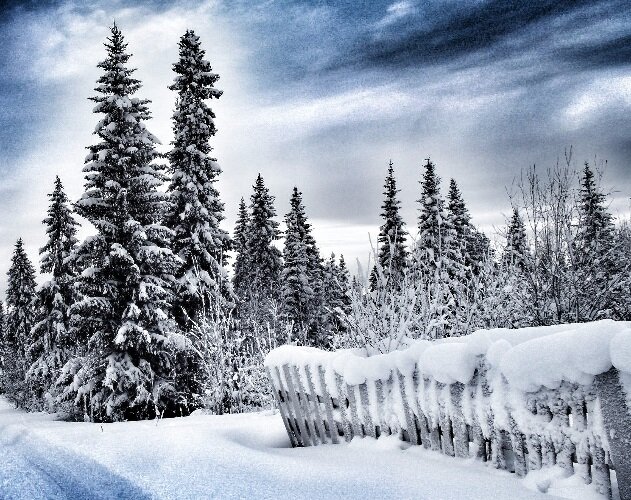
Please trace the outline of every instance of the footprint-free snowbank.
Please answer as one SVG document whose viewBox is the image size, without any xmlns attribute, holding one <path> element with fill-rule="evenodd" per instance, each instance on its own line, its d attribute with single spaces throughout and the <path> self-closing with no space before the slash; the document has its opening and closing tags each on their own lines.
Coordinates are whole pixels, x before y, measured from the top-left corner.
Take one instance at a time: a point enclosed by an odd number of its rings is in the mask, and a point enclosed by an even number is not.
<svg viewBox="0 0 631 500">
<path fill-rule="evenodd" d="M 483 356 L 489 369 L 499 369 L 511 386 L 526 392 L 534 392 L 543 387 L 556 390 L 563 382 L 590 384 L 595 376 L 614 367 L 626 374 L 631 374 L 631 322 L 618 322 L 611 320 L 602 320 L 597 322 L 516 329 L 479 330 L 468 336 L 434 341 L 418 340 L 411 343 L 406 349 L 367 357 L 360 349 L 326 352 L 308 347 L 282 346 L 269 353 L 265 361 L 267 367 L 279 367 L 286 364 L 310 367 L 313 372 L 321 365 L 329 374 L 332 369 L 352 385 L 388 378 L 392 370 L 398 369 L 404 375 L 410 374 L 416 368 L 419 372 L 444 384 L 469 383 Z"/>
<path fill-rule="evenodd" d="M 100 424 L 52 421 L 50 415 L 24 413 L 0 397 L 0 498 L 20 500 L 77 499 L 193 499 L 210 498 L 231 499 L 333 499 L 406 498 L 458 500 L 465 499 L 487 499 L 490 491 L 498 498 L 521 500 L 547 500 L 548 496 L 520 482 L 510 473 L 501 474 L 470 461 L 453 462 L 445 457 L 420 449 L 409 449 L 395 437 L 377 440 L 355 440 L 348 446 L 291 449 L 280 415 L 267 412 L 236 415 L 202 415 L 153 421 Z M 599 498 L 586 486 L 574 491 L 573 498 Z"/>
</svg>

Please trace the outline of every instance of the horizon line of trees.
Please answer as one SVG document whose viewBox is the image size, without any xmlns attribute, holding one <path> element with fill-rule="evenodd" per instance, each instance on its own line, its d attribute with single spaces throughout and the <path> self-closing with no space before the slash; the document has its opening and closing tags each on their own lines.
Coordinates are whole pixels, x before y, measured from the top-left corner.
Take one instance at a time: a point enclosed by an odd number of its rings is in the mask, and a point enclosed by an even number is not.
<svg viewBox="0 0 631 500">
<path fill-rule="evenodd" d="M 524 173 L 512 202 L 514 209 L 506 229 L 504 248 L 494 252 L 487 236 L 475 227 L 456 181 L 452 178 L 444 198 L 435 165 L 428 158 L 423 166 L 417 228 L 412 232 L 402 220 L 393 163 L 388 164 L 377 247 L 367 272 L 351 277 L 342 256 L 321 257 L 299 189 L 294 187 L 282 235 L 272 195 L 259 173 L 248 203 L 242 197 L 232 238 L 221 226 L 225 211 L 215 184 L 221 172 L 209 142 L 216 132 L 213 112 L 206 102 L 223 95 L 197 35 L 189 29 L 181 38 L 172 89 L 177 95 L 172 119 L 174 136 L 165 168 L 158 163 L 157 138 L 146 129 L 150 101 L 133 96 L 142 86 L 128 66 L 130 56 L 121 31 L 113 24 L 97 85 L 94 112 L 101 115 L 84 167 L 85 191 L 73 205 L 56 177 L 45 220 L 47 241 L 40 251 L 40 270 L 51 278 L 38 288 L 34 268 L 18 238 L 9 270 L 5 312 L 0 302 L 1 392 L 26 409 L 64 412 L 74 419 L 113 421 L 183 415 L 202 407 L 217 413 L 245 411 L 272 401 L 261 362 L 267 352 L 278 345 L 291 342 L 327 349 L 359 347 L 371 353 L 398 349 L 414 338 L 439 338 L 467 334 L 478 328 L 509 327 L 588 321 L 605 317 L 624 320 L 631 318 L 631 232 L 626 223 L 616 226 L 593 168 L 587 162 L 578 177 L 572 172 L 571 157 L 542 176 L 534 168 Z M 96 233 L 78 242 L 76 214 L 90 221 Z M 232 277 L 226 272 L 230 251 L 234 256 Z M 283 237 L 282 251 L 276 244 Z"/>
</svg>

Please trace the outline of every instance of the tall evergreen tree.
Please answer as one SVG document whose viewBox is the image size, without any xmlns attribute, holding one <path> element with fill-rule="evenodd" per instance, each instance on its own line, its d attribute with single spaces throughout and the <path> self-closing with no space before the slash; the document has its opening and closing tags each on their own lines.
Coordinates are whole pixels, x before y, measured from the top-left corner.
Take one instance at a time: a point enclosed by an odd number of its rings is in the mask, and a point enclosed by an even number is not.
<svg viewBox="0 0 631 500">
<path fill-rule="evenodd" d="M 400 214 L 400 201 L 397 196 L 400 190 L 397 188 L 392 161 L 390 160 L 384 186 L 384 193 L 385 198 L 381 207 L 382 209 L 381 216 L 384 222 L 380 227 L 378 239 L 379 247 L 378 259 L 379 267 L 386 276 L 391 276 L 396 279 L 400 277 L 407 264 L 407 260 L 406 237 L 408 233 L 405 229 L 405 224 Z"/>
<path fill-rule="evenodd" d="M 8 272 L 8 283 L 6 295 L 8 309 L 7 316 L 6 332 L 3 344 L 3 385 L 6 395 L 20 406 L 24 406 L 29 398 L 28 389 L 24 382 L 26 371 L 30 361 L 29 357 L 30 347 L 33 343 L 31 332 L 35 319 L 35 303 L 36 293 L 35 270 L 24 249 L 23 242 L 20 237 L 16 242 L 10 268 Z"/>
<path fill-rule="evenodd" d="M 274 196 L 270 195 L 261 175 L 259 174 L 253 187 L 253 193 L 251 198 L 249 222 L 247 229 L 247 239 L 246 246 L 248 269 L 248 287 L 243 292 L 241 299 L 250 321 L 261 325 L 270 318 L 271 308 L 279 299 L 280 272 L 282 267 L 281 253 L 273 243 L 280 238 L 279 224 L 275 219 Z"/>
<path fill-rule="evenodd" d="M 440 194 L 440 180 L 436 174 L 436 169 L 432 161 L 428 159 L 425 164 L 421 186 L 422 193 L 421 197 L 418 201 L 421 205 L 418 221 L 419 239 L 417 243 L 417 258 L 421 261 L 420 264 L 428 269 L 433 269 L 439 261 L 443 253 L 444 241 L 444 236 L 443 225 L 446 219 L 443 207 L 443 200 Z"/>
<path fill-rule="evenodd" d="M 6 316 L 4 302 L 0 300 L 0 348 L 1 350 L 1 345 L 6 334 Z M 1 359 L 0 361 L 0 370 L 1 368 Z M 2 355 L 0 351 L 0 356 Z"/>
<path fill-rule="evenodd" d="M 290 201 L 290 211 L 285 218 L 286 226 L 283 268 L 281 275 L 281 294 L 283 314 L 286 321 L 293 325 L 294 332 L 301 336 L 301 341 L 315 345 L 319 344 L 319 331 L 320 307 L 323 303 L 319 294 L 322 287 L 322 269 L 320 257 L 306 216 L 301 194 L 295 186 Z"/>
<path fill-rule="evenodd" d="M 579 216 L 577 233 L 573 247 L 575 272 L 574 281 L 575 294 L 572 306 L 574 321 L 590 321 L 604 317 L 617 317 L 615 311 L 619 309 L 619 297 L 627 292 L 620 289 L 621 277 L 628 273 L 623 272 L 624 262 L 616 248 L 615 229 L 612 216 L 608 211 L 606 204 L 606 195 L 599 189 L 594 172 L 587 162 L 585 163 L 581 178 L 578 205 Z"/>
<path fill-rule="evenodd" d="M 420 205 L 418 221 L 419 236 L 416 253 L 417 265 L 422 274 L 429 279 L 433 279 L 436 272 L 441 268 L 443 259 L 446 254 L 451 234 L 444 208 L 444 202 L 440 192 L 440 179 L 436 173 L 434 163 L 427 158 L 424 168 L 423 177 L 421 181 L 422 195 L 418 201 Z"/>
<path fill-rule="evenodd" d="M 431 311 L 425 314 L 432 318 L 427 323 L 433 330 L 422 333 L 430 337 L 441 337 L 460 332 L 457 318 L 459 306 L 456 301 L 461 293 L 463 272 L 462 257 L 455 235 L 455 231 L 444 208 L 444 201 L 440 192 L 440 179 L 436 173 L 434 164 L 428 159 L 424 167 L 423 177 L 421 181 L 422 195 L 418 201 L 420 205 L 418 223 L 419 233 L 414 256 L 414 272 L 426 297 L 419 301 L 419 305 L 424 302 L 431 305 Z"/>
<path fill-rule="evenodd" d="M 338 270 L 338 280 L 340 284 L 345 306 L 348 306 L 349 301 L 348 299 L 348 295 L 350 284 L 349 272 L 347 267 L 345 261 L 343 254 L 340 255 Z"/>
<path fill-rule="evenodd" d="M 323 270 L 323 280 L 322 293 L 324 306 L 322 316 L 322 320 L 323 341 L 318 347 L 328 349 L 336 344 L 336 339 L 346 330 L 344 322 L 341 319 L 341 314 L 348 313 L 349 298 L 348 297 L 348 278 L 343 257 L 342 255 L 338 264 L 334 253 L 332 253 L 329 259 L 325 262 Z"/>
<path fill-rule="evenodd" d="M 74 218 L 61 181 L 57 175 L 55 180 L 53 193 L 49 194 L 50 204 L 46 217 L 43 222 L 46 226 L 47 242 L 40 250 L 41 260 L 40 268 L 42 273 L 51 273 L 51 279 L 42 285 L 38 292 L 37 300 L 39 320 L 31 332 L 34 342 L 31 347 L 31 357 L 34 361 L 28 370 L 27 377 L 32 385 L 37 397 L 41 397 L 44 392 L 52 388 L 62 368 L 71 356 L 73 345 L 68 333 L 69 327 L 69 319 L 68 310 L 74 299 L 73 282 L 76 273 L 69 258 L 77 243 L 76 234 L 78 225 Z"/>
<path fill-rule="evenodd" d="M 585 256 L 598 254 L 608 251 L 612 244 L 615 229 L 612 216 L 608 211 L 606 205 L 606 195 L 598 188 L 593 170 L 585 163 L 581 180 L 579 199 L 579 232 L 577 238 L 579 248 Z"/>
<path fill-rule="evenodd" d="M 486 235 L 475 228 L 471 222 L 471 217 L 456 181 L 451 178 L 447 198 L 447 215 L 452 227 L 455 239 L 454 243 L 461 255 L 463 264 L 467 270 L 476 274 L 480 271 L 483 262 L 487 257 L 490 250 L 490 243 Z"/>
<path fill-rule="evenodd" d="M 164 412 L 168 415 L 187 402 L 187 395 L 175 394 L 173 353 L 187 345 L 174 332 L 174 324 L 169 315 L 173 276 L 180 262 L 169 249 L 170 230 L 160 224 L 168 207 L 167 196 L 157 190 L 165 179 L 161 167 L 154 162 L 158 155 L 154 145 L 159 142 L 144 126 L 149 117 L 148 100 L 132 97 L 141 87 L 140 81 L 132 77 L 134 70 L 126 66 L 130 57 L 121 31 L 114 25 L 106 42 L 107 58 L 97 66 L 104 71 L 95 90 L 99 94 L 91 98 L 96 104 L 94 112 L 104 115 L 94 130 L 100 141 L 90 147 L 84 170 L 86 174 L 85 192 L 76 205 L 78 213 L 94 225 L 97 234 L 89 237 L 77 248 L 73 261 L 82 269 L 78 282 L 78 288 L 83 297 L 70 308 L 72 333 L 79 345 L 87 346 L 83 356 L 65 367 L 66 393 L 95 420 L 115 420 L 145 418 Z"/>
<path fill-rule="evenodd" d="M 212 312 L 218 304 L 224 305 L 225 299 L 231 300 L 232 291 L 224 267 L 230 245 L 229 234 L 218 226 L 224 218 L 224 208 L 215 185 L 221 169 L 211 155 L 212 149 L 208 141 L 216 134 L 215 114 L 205 101 L 219 98 L 223 93 L 214 87 L 220 76 L 212 72 L 211 64 L 206 59 L 199 38 L 193 31 L 187 30 L 179 41 L 179 61 L 172 66 L 177 77 L 169 89 L 176 91 L 178 95 L 173 120 L 174 141 L 169 155 L 172 177 L 168 190 L 173 207 L 167 218 L 167 226 L 174 230 L 173 250 L 184 262 L 178 273 L 179 283 L 175 308 L 176 316 L 182 326 L 189 325 L 187 318 L 199 320 L 199 314 Z"/>
<path fill-rule="evenodd" d="M 447 198 L 447 212 L 450 217 L 452 225 L 456 234 L 457 239 L 462 242 L 466 241 L 471 225 L 471 217 L 465 204 L 464 200 L 455 180 L 451 178 Z"/>
<path fill-rule="evenodd" d="M 527 261 L 528 250 L 525 227 L 522 219 L 517 208 L 514 208 L 512 216 L 507 229 L 506 242 L 502 259 L 505 265 L 513 265 L 523 269 Z"/>
<path fill-rule="evenodd" d="M 232 283 L 237 296 L 241 297 L 243 289 L 247 287 L 248 273 L 247 248 L 248 228 L 250 217 L 244 198 L 241 198 L 239 205 L 238 215 L 235 226 L 233 241 L 233 249 L 236 255 L 233 265 L 233 274 Z"/>
</svg>

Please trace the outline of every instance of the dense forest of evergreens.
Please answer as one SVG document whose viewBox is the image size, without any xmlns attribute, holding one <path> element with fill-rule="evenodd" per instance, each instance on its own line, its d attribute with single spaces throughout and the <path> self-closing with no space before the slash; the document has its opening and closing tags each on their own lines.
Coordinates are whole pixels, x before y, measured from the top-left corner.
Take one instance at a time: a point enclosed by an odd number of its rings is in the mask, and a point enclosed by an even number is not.
<svg viewBox="0 0 631 500">
<path fill-rule="evenodd" d="M 271 348 L 289 342 L 329 349 L 359 347 L 374 353 L 397 349 L 411 339 L 466 335 L 477 329 L 592 321 L 601 318 L 631 320 L 631 229 L 611 215 L 596 165 L 586 163 L 577 173 L 570 158 L 542 173 L 533 168 L 524 172 L 512 200 L 513 212 L 497 245 L 475 227 L 456 180 L 451 179 L 443 196 L 440 178 L 431 159 L 421 161 L 417 228 L 407 227 L 401 216 L 394 166 L 388 165 L 381 211 L 382 222 L 372 264 L 352 277 L 342 256 L 321 256 L 298 188 L 293 188 L 282 234 L 271 194 L 261 174 L 255 180 L 248 204 L 242 197 L 232 237 L 221 227 L 225 211 L 215 184 L 221 171 L 209 145 L 216 131 L 210 101 L 223 95 L 198 37 L 190 30 L 182 36 L 171 89 L 176 96 L 173 124 L 174 137 L 163 167 L 156 140 L 145 125 L 150 116 L 149 101 L 134 96 L 141 86 L 128 65 L 130 56 L 121 31 L 113 25 L 95 92 L 96 142 L 90 146 L 84 167 L 85 191 L 75 204 L 67 198 L 61 180 L 56 177 L 44 223 L 48 240 L 41 250 L 40 270 L 50 278 L 39 288 L 21 239 L 17 240 L 8 277 L 6 308 L 0 316 L 2 365 L 0 390 L 16 404 L 27 409 L 63 412 L 73 419 L 112 421 L 183 415 L 201 407 L 217 413 L 244 411 L 266 405 L 271 399 L 261 360 Z M 76 213 L 91 223 L 95 234 L 78 242 Z"/>
</svg>

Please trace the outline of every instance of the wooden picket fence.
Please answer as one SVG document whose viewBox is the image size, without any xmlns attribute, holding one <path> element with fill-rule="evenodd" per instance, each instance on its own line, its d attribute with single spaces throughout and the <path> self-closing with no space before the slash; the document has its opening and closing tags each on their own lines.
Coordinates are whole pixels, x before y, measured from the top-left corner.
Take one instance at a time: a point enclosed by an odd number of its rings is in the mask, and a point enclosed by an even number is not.
<svg viewBox="0 0 631 500">
<path fill-rule="evenodd" d="M 512 391 L 504 377 L 491 371 L 481 355 L 478 367 L 469 383 L 442 384 L 415 369 L 405 374 L 394 368 L 387 378 L 367 381 L 355 385 L 347 383 L 333 368 L 315 364 L 266 366 L 283 422 L 293 446 L 308 446 L 348 441 L 357 436 L 379 437 L 384 434 L 398 434 L 401 439 L 447 455 L 463 458 L 473 457 L 524 477 L 530 471 L 554 465 L 564 468 L 568 474 L 578 474 L 585 483 L 593 483 L 599 492 L 610 498 L 612 494 L 612 473 L 615 462 L 621 499 L 631 498 L 630 451 L 631 426 L 628 417 L 622 425 L 602 408 L 612 405 L 626 409 L 624 396 L 615 368 L 599 376 L 589 385 L 564 383 L 557 389 L 544 389 L 531 393 Z M 622 440 L 610 439 L 617 432 L 623 432 Z"/>
</svg>

